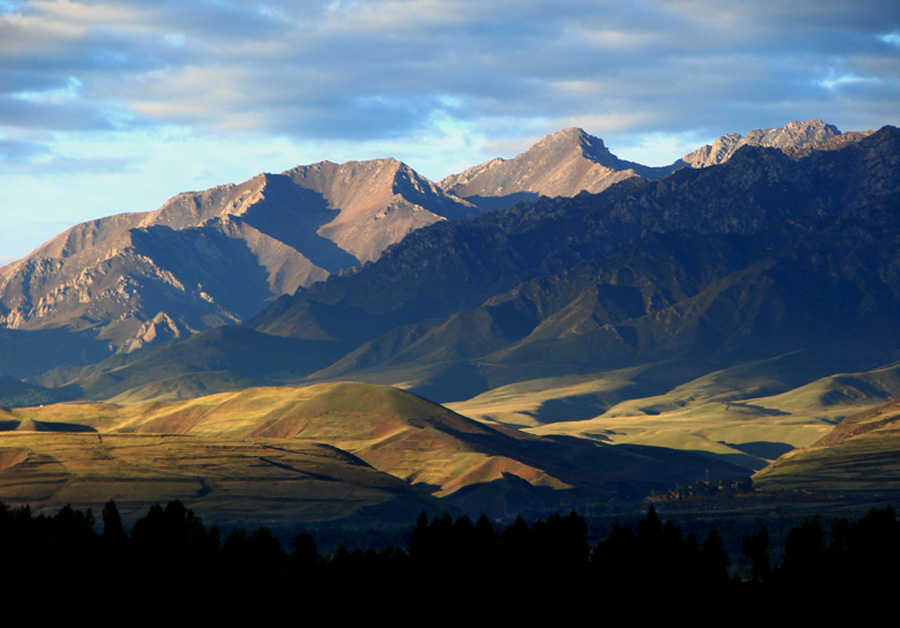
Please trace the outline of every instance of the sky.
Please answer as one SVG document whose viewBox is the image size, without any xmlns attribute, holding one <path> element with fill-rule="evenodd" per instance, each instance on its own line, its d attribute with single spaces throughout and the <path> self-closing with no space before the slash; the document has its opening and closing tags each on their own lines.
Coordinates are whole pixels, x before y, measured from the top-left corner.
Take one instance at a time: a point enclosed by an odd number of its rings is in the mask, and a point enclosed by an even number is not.
<svg viewBox="0 0 900 628">
<path fill-rule="evenodd" d="M 227 0 L 0 0 L 0 264 L 23 256 L 54 235 L 79 222 L 121 212 L 154 210 L 176 193 L 207 188 L 326 159 L 337 162 L 392 156 L 435 181 L 493 157 L 511 158 L 548 133 L 576 125 L 597 136 L 619 157 L 650 165 L 664 165 L 722 135 L 819 118 L 847 132 L 900 124 L 900 3 L 893 0 L 630 0 L 312 0 L 255 2 Z"/>
</svg>

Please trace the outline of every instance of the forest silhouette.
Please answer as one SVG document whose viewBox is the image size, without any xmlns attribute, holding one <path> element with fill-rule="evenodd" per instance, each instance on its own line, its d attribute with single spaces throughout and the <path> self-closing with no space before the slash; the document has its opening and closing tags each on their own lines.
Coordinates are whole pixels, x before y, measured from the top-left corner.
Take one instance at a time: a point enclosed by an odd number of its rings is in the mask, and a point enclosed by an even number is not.
<svg viewBox="0 0 900 628">
<path fill-rule="evenodd" d="M 802 593 L 831 589 L 845 592 L 881 590 L 896 584 L 900 544 L 900 524 L 892 507 L 873 509 L 860 519 L 834 518 L 828 531 L 817 514 L 788 532 L 782 548 L 771 547 L 765 524 L 739 544 L 750 569 L 743 576 L 729 575 L 730 558 L 715 527 L 701 539 L 692 531 L 685 535 L 674 523 L 662 521 L 652 506 L 635 527 L 615 524 L 608 536 L 590 547 L 586 521 L 580 514 L 554 515 L 529 523 L 519 516 L 511 525 L 499 526 L 483 516 L 473 523 L 469 517 L 429 516 L 422 512 L 410 533 L 408 547 L 388 546 L 380 550 L 348 549 L 342 545 L 331 555 L 320 554 L 312 533 L 299 532 L 289 552 L 267 528 L 233 530 L 223 535 L 216 526 L 208 527 L 179 501 L 154 506 L 127 531 L 112 500 L 103 508 L 100 527 L 92 512 L 63 507 L 55 516 L 33 515 L 30 508 L 0 505 L 0 551 L 5 563 L 3 590 L 11 595 L 31 591 L 35 583 L 54 582 L 65 594 L 79 597 L 103 591 L 106 600 L 125 600 L 136 591 L 159 590 L 251 602 L 302 594 L 325 603 L 338 603 L 349 595 L 359 602 L 374 603 L 401 596 L 408 608 L 426 604 L 439 591 L 442 598 L 489 601 L 492 605 L 536 590 L 543 596 L 589 596 L 600 591 L 616 600 L 634 602 L 652 595 L 674 600 L 690 592 L 704 591 L 710 604 L 779 600 Z M 784 557 L 773 567 L 772 555 Z"/>
</svg>

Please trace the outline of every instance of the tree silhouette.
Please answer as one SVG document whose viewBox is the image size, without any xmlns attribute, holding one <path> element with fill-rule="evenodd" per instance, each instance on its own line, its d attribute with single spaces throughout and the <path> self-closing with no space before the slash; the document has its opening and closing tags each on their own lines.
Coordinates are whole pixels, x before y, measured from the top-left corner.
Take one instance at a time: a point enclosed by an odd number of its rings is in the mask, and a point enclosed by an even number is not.
<svg viewBox="0 0 900 628">
<path fill-rule="evenodd" d="M 102 518 L 104 526 L 103 533 L 104 542 L 108 545 L 118 546 L 124 543 L 126 539 L 126 535 L 122 521 L 116 505 L 113 500 L 109 500 L 105 505 L 102 514 Z"/>
<path fill-rule="evenodd" d="M 743 552 L 751 561 L 751 577 L 754 582 L 760 582 L 767 581 L 771 575 L 771 565 L 769 555 L 769 546 L 768 531 L 765 525 L 762 525 L 758 533 L 749 536 L 744 539 L 742 543 L 742 548 Z"/>
</svg>

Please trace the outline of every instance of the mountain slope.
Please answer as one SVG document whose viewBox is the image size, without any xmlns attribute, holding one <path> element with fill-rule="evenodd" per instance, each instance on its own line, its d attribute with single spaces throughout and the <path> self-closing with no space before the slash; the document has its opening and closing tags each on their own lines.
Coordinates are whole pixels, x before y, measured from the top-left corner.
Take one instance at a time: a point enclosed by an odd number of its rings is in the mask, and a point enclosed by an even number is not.
<svg viewBox="0 0 900 628">
<path fill-rule="evenodd" d="M 279 175 L 262 174 L 244 183 L 177 195 L 155 212 L 116 215 L 78 225 L 48 242 L 28 256 L 0 270 L 0 324 L 13 330 L 60 329 L 86 331 L 115 351 L 132 351 L 148 344 L 185 337 L 211 327 L 245 321 L 278 295 L 291 294 L 340 270 L 377 259 L 385 249 L 409 233 L 437 222 L 467 218 L 512 201 L 543 196 L 572 196 L 582 191 L 597 192 L 618 181 L 662 177 L 685 163 L 654 169 L 618 159 L 599 140 L 577 129 L 567 129 L 546 137 L 511 161 L 495 160 L 445 179 L 442 185 L 449 193 L 392 158 L 340 164 L 325 162 L 297 167 Z M 794 153 L 822 144 L 822 138 L 841 139 L 834 128 L 816 121 L 751 133 L 739 141 L 723 137 L 721 154 L 729 156 L 742 144 L 769 145 Z M 472 196 L 480 208 L 456 195 Z M 84 342 L 83 351 L 94 353 L 96 348 Z"/>
<path fill-rule="evenodd" d="M 398 161 L 386 159 L 337 165 L 329 162 L 299 167 L 280 175 L 262 174 L 242 184 L 222 186 L 202 192 L 177 195 L 154 213 L 116 215 L 75 226 L 24 258 L 0 270 L 0 323 L 12 329 L 91 329 L 116 350 L 129 351 L 160 340 L 185 337 L 202 329 L 243 321 L 263 308 L 267 300 L 327 277 L 329 273 L 376 258 L 385 247 L 400 240 L 406 233 L 437 221 L 467 217 L 478 213 L 470 204 L 447 195 Z"/>
<path fill-rule="evenodd" d="M 743 360 L 756 360 L 815 347 L 832 350 L 832 370 L 815 374 L 811 379 L 840 371 L 869 369 L 891 360 L 898 304 L 897 258 L 898 130 L 888 128 L 839 150 L 819 151 L 796 161 L 773 149 L 745 147 L 721 167 L 682 170 L 662 181 L 630 181 L 595 195 L 542 201 L 460 222 L 438 224 L 415 232 L 372 264 L 279 300 L 249 324 L 255 331 L 320 344 L 318 350 L 298 351 L 274 381 L 350 378 L 401 386 L 440 401 L 464 399 L 516 381 L 588 373 L 674 359 L 714 371 Z M 95 398 L 107 398 L 147 384 L 141 372 L 184 373 L 177 344 L 129 364 L 117 360 L 72 376 L 40 378 L 41 385 L 79 384 Z M 122 377 L 107 386 L 104 372 Z M 193 370 L 219 370 L 217 361 Z"/>
<path fill-rule="evenodd" d="M 895 401 L 844 419 L 833 431 L 812 446 L 791 452 L 767 467 L 754 476 L 754 482 L 766 489 L 773 490 L 838 492 L 844 494 L 867 495 L 877 499 L 895 499 L 900 492 L 900 458 L 896 455 L 900 443 L 900 402 Z"/>
<path fill-rule="evenodd" d="M 459 381 L 448 373 L 476 373 L 486 389 L 522 380 L 621 368 L 662 360 L 687 359 L 726 364 L 809 349 L 830 350 L 830 371 L 871 366 L 891 359 L 892 339 L 900 336 L 893 313 L 900 310 L 900 286 L 889 278 L 897 260 L 900 231 L 894 209 L 898 196 L 891 196 L 860 211 L 800 222 L 746 237 L 677 233 L 649 237 L 624 254 L 610 260 L 586 262 L 564 273 L 532 280 L 469 310 L 400 327 L 363 345 L 315 376 L 326 378 L 365 377 L 383 383 L 394 382 L 441 401 L 458 400 L 483 391 L 453 390 Z M 433 367 L 439 363 L 448 374 L 443 377 Z"/>
<path fill-rule="evenodd" d="M 36 382 L 46 386 L 68 390 L 77 388 L 84 399 L 112 399 L 120 403 L 135 403 L 150 399 L 169 400 L 195 397 L 206 394 L 288 381 L 325 366 L 342 354 L 345 349 L 342 345 L 326 340 L 300 340 L 273 336 L 242 327 L 224 326 L 200 333 L 181 341 L 172 341 L 130 353 L 112 356 L 97 364 L 78 367 L 60 367 L 35 378 Z"/>
</svg>

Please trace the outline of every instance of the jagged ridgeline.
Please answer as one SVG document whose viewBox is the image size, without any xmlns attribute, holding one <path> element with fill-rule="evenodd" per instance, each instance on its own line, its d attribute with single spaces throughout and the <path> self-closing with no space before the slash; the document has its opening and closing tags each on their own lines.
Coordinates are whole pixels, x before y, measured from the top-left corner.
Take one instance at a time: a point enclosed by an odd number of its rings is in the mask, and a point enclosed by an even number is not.
<svg viewBox="0 0 900 628">
<path fill-rule="evenodd" d="M 255 330 L 301 339 L 324 338 L 358 346 L 315 377 L 372 379 L 384 383 L 403 383 L 439 401 L 459 400 L 514 381 L 634 366 L 668 359 L 717 360 L 721 365 L 820 347 L 845 347 L 870 367 L 888 359 L 895 347 L 898 284 L 895 278 L 898 131 L 888 127 L 840 150 L 817 151 L 796 160 L 775 149 L 744 147 L 723 165 L 697 170 L 683 169 L 660 181 L 633 178 L 597 194 L 543 200 L 461 222 L 443 223 L 412 234 L 373 263 L 351 275 L 337 277 L 280 300 L 249 323 Z M 327 312 L 336 320 L 350 312 L 370 316 L 369 338 L 360 343 L 365 330 L 331 324 Z"/>
<path fill-rule="evenodd" d="M 201 192 L 180 193 L 155 212 L 116 215 L 75 226 L 17 262 L 0 270 L 0 321 L 7 329 L 85 331 L 76 346 L 60 354 L 57 362 L 84 364 L 102 348 L 125 352 L 225 324 L 240 323 L 262 310 L 270 299 L 308 286 L 339 270 L 377 259 L 384 250 L 415 230 L 437 222 L 471 218 L 485 209 L 510 207 L 517 200 L 535 200 L 540 196 L 573 196 L 582 191 L 599 192 L 621 180 L 638 177 L 660 178 L 684 166 L 723 162 L 740 144 L 771 145 L 795 151 L 840 135 L 834 128 L 817 121 L 720 139 L 703 158 L 689 156 L 667 168 L 650 168 L 618 159 L 597 139 L 578 129 L 567 129 L 547 137 L 511 161 L 493 160 L 434 184 L 393 158 L 340 164 L 323 162 L 275 174 L 262 174 L 240 185 L 229 184 Z M 0 371 L 22 377 L 47 369 L 46 359 L 35 366 L 18 366 L 13 360 L 2 360 Z"/>
</svg>

